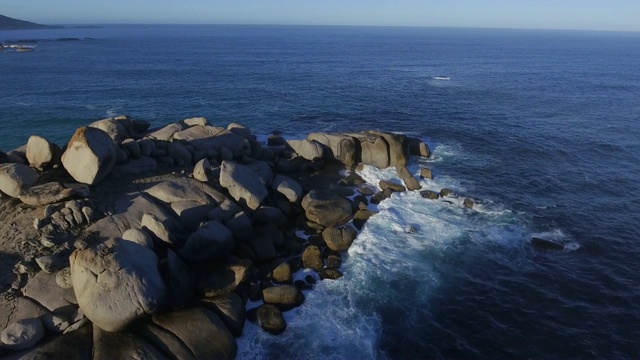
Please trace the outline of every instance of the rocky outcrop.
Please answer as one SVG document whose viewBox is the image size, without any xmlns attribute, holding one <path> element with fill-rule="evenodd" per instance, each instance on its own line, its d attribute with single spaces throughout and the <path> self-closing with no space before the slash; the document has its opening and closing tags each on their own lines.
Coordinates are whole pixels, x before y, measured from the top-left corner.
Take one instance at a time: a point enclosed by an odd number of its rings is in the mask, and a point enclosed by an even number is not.
<svg viewBox="0 0 640 360">
<path fill-rule="evenodd" d="M 322 144 L 318 142 L 313 140 L 306 139 L 304 140 L 291 140 L 287 141 L 287 145 L 297 154 L 303 158 L 311 161 L 324 158 L 325 156 L 325 149 Z"/>
<path fill-rule="evenodd" d="M 315 141 L 325 146 L 326 150 L 325 153 L 325 157 L 337 160 L 341 162 L 348 167 L 352 167 L 356 162 L 356 145 L 354 139 L 348 135 L 323 133 L 313 133 L 309 135 L 306 140 Z"/>
<path fill-rule="evenodd" d="M 82 127 L 75 132 L 62 156 L 62 164 L 69 174 L 78 182 L 90 185 L 97 183 L 109 174 L 115 164 L 117 148 L 113 141 L 106 132 L 96 128 L 86 127 Z"/>
<path fill-rule="evenodd" d="M 399 167 L 406 166 L 409 157 L 408 152 L 405 145 L 405 136 L 400 134 L 388 133 L 376 131 L 369 131 L 369 133 L 373 135 L 378 136 L 384 139 L 388 145 L 389 157 L 389 165 L 397 168 Z"/>
<path fill-rule="evenodd" d="M 389 181 L 380 184 L 382 191 L 375 193 L 375 184 L 369 184 L 351 169 L 360 163 L 386 168 L 393 165 L 409 190 L 418 189 L 420 184 L 405 167 L 407 152 L 414 142 L 401 135 L 378 132 L 350 133 L 314 133 L 304 140 L 271 140 L 281 145 L 269 147 L 259 142 L 249 129 L 235 122 L 225 127 L 212 126 L 205 118 L 190 118 L 148 132 L 148 124 L 122 116 L 100 120 L 75 132 L 63 155 L 63 170 L 46 160 L 48 141 L 34 136 L 29 144 L 0 159 L 0 191 L 19 198 L 32 215 L 22 240 L 22 249 L 38 249 L 14 267 L 18 277 L 11 290 L 19 296 L 11 300 L 6 311 L 0 303 L 0 318 L 6 326 L 28 319 L 40 319 L 45 339 L 20 354 L 2 348 L 0 354 L 81 358 L 232 358 L 237 352 L 234 338 L 242 335 L 246 317 L 274 335 L 286 330 L 283 313 L 303 303 L 303 292 L 313 289 L 317 281 L 340 279 L 343 253 L 354 243 L 357 232 L 374 213 L 370 207 L 406 187 Z M 249 298 L 253 302 L 245 311 Z"/>
</svg>

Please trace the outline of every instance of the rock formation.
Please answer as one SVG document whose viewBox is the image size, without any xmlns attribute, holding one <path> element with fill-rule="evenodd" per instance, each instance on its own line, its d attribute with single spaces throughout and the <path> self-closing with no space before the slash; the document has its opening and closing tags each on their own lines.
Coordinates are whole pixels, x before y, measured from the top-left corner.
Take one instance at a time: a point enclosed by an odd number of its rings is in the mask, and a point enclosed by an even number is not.
<svg viewBox="0 0 640 360">
<path fill-rule="evenodd" d="M 282 313 L 303 304 L 305 291 L 312 289 L 317 279 L 340 279 L 341 253 L 348 250 L 366 221 L 377 213 L 367 207 L 398 191 L 417 190 L 422 186 L 406 167 L 410 148 L 420 156 L 428 156 L 428 147 L 419 141 L 396 134 L 374 131 L 358 133 L 314 133 L 302 140 L 287 140 L 273 136 L 267 145 L 257 141 L 249 128 L 233 123 L 225 127 L 212 126 L 205 118 L 191 118 L 151 130 L 147 122 L 121 116 L 96 121 L 74 133 L 60 158 L 60 149 L 43 138 L 32 136 L 25 147 L 0 156 L 0 195 L 0 211 L 17 224 L 8 236 L 23 240 L 11 242 L 18 261 L 14 268 L 15 280 L 0 304 L 0 357 L 30 357 L 115 358 L 137 356 L 156 358 L 234 358 L 237 352 L 234 337 L 242 335 L 245 319 L 255 322 L 267 332 L 279 335 L 287 326 Z M 393 165 L 405 186 L 392 181 L 380 183 L 378 193 L 352 170 L 360 163 L 385 168 Z M 316 273 L 294 281 L 294 274 L 303 267 Z M 248 299 L 261 304 L 247 309 Z"/>
</svg>

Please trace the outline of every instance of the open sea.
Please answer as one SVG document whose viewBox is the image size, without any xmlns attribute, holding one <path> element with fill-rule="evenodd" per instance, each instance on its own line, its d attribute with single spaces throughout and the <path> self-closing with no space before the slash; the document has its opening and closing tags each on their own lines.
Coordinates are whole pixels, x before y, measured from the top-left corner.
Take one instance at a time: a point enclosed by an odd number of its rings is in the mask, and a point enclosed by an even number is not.
<svg viewBox="0 0 640 360">
<path fill-rule="evenodd" d="M 379 205 L 380 213 L 369 221 L 349 251 L 341 268 L 346 276 L 336 281 L 323 281 L 307 294 L 305 305 L 286 313 L 288 328 L 284 335 L 270 336 L 249 323 L 239 341 L 239 358 L 349 359 L 392 358 L 522 358 L 638 359 L 640 350 L 640 33 L 404 28 L 258 26 L 107 26 L 94 29 L 0 31 L 0 42 L 25 39 L 81 38 L 77 41 L 39 41 L 34 52 L 0 52 L 0 149 L 8 151 L 27 142 L 29 134 L 38 134 L 64 145 L 77 127 L 105 117 L 127 114 L 159 125 L 194 116 L 206 116 L 213 124 L 243 123 L 260 135 L 279 128 L 287 138 L 299 138 L 310 132 L 376 129 L 399 132 L 423 138 L 433 150 L 432 159 L 413 159 L 408 169 L 416 173 L 421 165 L 432 168 L 435 180 L 422 180 L 423 188 L 437 190 L 446 187 L 478 201 L 476 208 L 466 210 L 459 199 L 427 201 L 415 193 L 396 194 Z M 531 235 L 552 239 L 566 246 L 561 252 L 539 252 L 530 245 Z M 370 182 L 396 177 L 395 171 L 366 167 L 360 174 Z M 409 225 L 418 230 L 413 234 L 404 232 Z"/>
</svg>

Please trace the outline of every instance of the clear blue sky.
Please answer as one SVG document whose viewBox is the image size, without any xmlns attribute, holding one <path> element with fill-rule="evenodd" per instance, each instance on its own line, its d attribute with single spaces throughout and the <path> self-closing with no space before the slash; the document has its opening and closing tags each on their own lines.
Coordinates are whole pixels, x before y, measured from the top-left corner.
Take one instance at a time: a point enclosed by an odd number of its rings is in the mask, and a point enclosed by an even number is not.
<svg viewBox="0 0 640 360">
<path fill-rule="evenodd" d="M 522 28 L 640 31 L 640 0 L 388 0 L 208 0 L 0 0 L 0 13 L 7 16 L 49 24 L 128 23 L 269 24 L 427 26 L 457 27 Z"/>
</svg>

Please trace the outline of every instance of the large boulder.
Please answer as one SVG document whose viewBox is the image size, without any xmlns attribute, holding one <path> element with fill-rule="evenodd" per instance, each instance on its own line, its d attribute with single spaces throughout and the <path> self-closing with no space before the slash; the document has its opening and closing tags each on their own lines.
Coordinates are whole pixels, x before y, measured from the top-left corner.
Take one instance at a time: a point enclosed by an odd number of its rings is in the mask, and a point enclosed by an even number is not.
<svg viewBox="0 0 640 360">
<path fill-rule="evenodd" d="M 389 151 L 389 146 L 387 142 L 383 137 L 366 133 L 360 133 L 356 134 L 348 134 L 354 137 L 359 143 L 361 148 L 360 159 L 363 164 L 371 165 L 383 169 L 390 166 Z"/>
<path fill-rule="evenodd" d="M 232 359 L 236 357 L 237 347 L 234 337 L 226 327 L 223 321 L 214 313 L 204 308 L 191 308 L 164 314 L 157 314 L 153 316 L 153 322 L 178 337 L 191 351 L 196 359 Z"/>
<path fill-rule="evenodd" d="M 233 157 L 238 158 L 246 155 L 250 155 L 251 151 L 251 147 L 248 139 L 241 135 L 220 127 L 195 125 L 177 132 L 172 135 L 172 139 L 187 142 L 198 150 L 206 152 L 213 150 L 219 153 L 221 149 L 226 148 L 230 150 Z"/>
<path fill-rule="evenodd" d="M 290 202 L 294 203 L 298 201 L 302 196 L 303 192 L 303 188 L 299 183 L 292 179 L 288 177 L 281 175 L 277 175 L 273 181 L 272 185 L 272 189 L 275 190 L 287 198 Z"/>
<path fill-rule="evenodd" d="M 37 172 L 28 166 L 23 164 L 13 163 L 8 163 L 4 164 L 0 164 L 0 191 L 5 194 L 12 197 L 17 198 L 19 197 L 27 190 L 37 182 L 38 176 Z"/>
<path fill-rule="evenodd" d="M 256 313 L 257 321 L 260 327 L 266 331 L 272 334 L 276 335 L 281 333 L 285 330 L 287 326 L 281 312 L 276 305 L 268 304 L 264 304 L 258 308 Z"/>
<path fill-rule="evenodd" d="M 195 276 L 189 267 L 169 248 L 167 251 L 167 261 L 162 266 L 166 266 L 164 274 L 166 278 L 167 292 L 167 305 L 171 308 L 178 308 L 184 306 L 190 302 L 195 294 L 196 286 Z"/>
<path fill-rule="evenodd" d="M 340 134 L 316 133 L 312 133 L 308 135 L 307 140 L 316 141 L 324 145 L 329 151 L 329 156 L 334 159 L 339 161 L 349 167 L 353 166 L 356 162 L 356 145 L 354 140 L 351 136 Z"/>
<path fill-rule="evenodd" d="M 231 251 L 235 246 L 234 236 L 230 230 L 218 221 L 212 220 L 202 225 L 202 226 L 188 237 L 182 249 L 178 253 L 185 259 L 192 262 L 197 262 L 214 260 L 219 259 L 222 255 Z"/>
<path fill-rule="evenodd" d="M 233 292 L 212 298 L 205 298 L 201 300 L 202 306 L 216 313 L 224 322 L 234 336 L 238 337 L 242 335 L 245 321 L 245 308 L 244 303 L 240 297 L 240 296 Z"/>
<path fill-rule="evenodd" d="M 83 326 L 74 331 L 66 333 L 51 340 L 43 343 L 38 346 L 32 348 L 25 353 L 17 353 L 15 358 L 26 359 L 92 359 L 93 346 L 92 335 L 92 326 Z M 11 360 L 13 357 L 9 357 Z"/>
<path fill-rule="evenodd" d="M 423 142 L 419 139 L 407 137 L 407 141 L 408 149 L 410 155 L 418 156 L 427 158 L 431 156 L 431 152 L 427 144 Z"/>
<path fill-rule="evenodd" d="M 194 201 L 206 205 L 210 205 L 214 206 L 222 202 L 228 198 L 225 195 L 206 184 L 194 179 L 188 178 L 175 178 L 177 179 L 166 180 L 156 184 L 145 190 L 146 193 L 163 203 L 171 203 L 185 201 Z"/>
<path fill-rule="evenodd" d="M 25 204 L 33 206 L 42 206 L 61 202 L 81 193 L 77 187 L 67 187 L 63 184 L 58 182 L 51 182 L 44 184 L 33 186 L 20 194 L 19 199 Z"/>
<path fill-rule="evenodd" d="M 151 249 L 133 242 L 120 239 L 110 239 L 93 247 L 76 250 L 70 257 L 72 283 L 80 307 L 86 316 L 97 326 L 107 331 L 118 331 L 124 329 L 131 322 L 146 315 L 154 312 L 161 306 L 165 296 L 166 289 L 159 272 L 157 256 Z"/>
<path fill-rule="evenodd" d="M 98 128 L 86 127 L 81 127 L 75 132 L 62 156 L 62 164 L 67 171 L 76 181 L 90 185 L 97 183 L 109 174 L 116 162 L 117 147 L 108 134 Z"/>
<path fill-rule="evenodd" d="M 189 126 L 181 122 L 170 124 L 159 129 L 156 129 L 151 132 L 146 134 L 145 138 L 153 140 L 162 141 L 170 141 L 175 133 L 179 132 L 183 130 Z"/>
<path fill-rule="evenodd" d="M 249 262 L 226 265 L 218 264 L 211 269 L 206 274 L 202 274 L 199 278 L 198 288 L 200 293 L 206 297 L 213 298 L 234 292 L 238 287 L 238 286 L 246 280 L 249 274 L 250 268 Z"/>
<path fill-rule="evenodd" d="M 335 228 L 329 228 L 325 229 L 322 233 L 323 238 L 328 247 L 332 250 L 337 251 L 346 251 L 351 245 L 355 239 L 357 234 L 356 230 L 352 226 L 347 226 L 341 229 Z"/>
<path fill-rule="evenodd" d="M 225 187 L 233 198 L 253 210 L 257 209 L 264 198 L 268 195 L 268 191 L 258 175 L 250 169 L 242 165 L 228 161 L 223 161 L 221 166 L 220 181 L 221 186 Z"/>
<path fill-rule="evenodd" d="M 133 120 L 126 116 L 118 116 L 116 117 L 103 119 L 90 124 L 89 127 L 97 128 L 107 133 L 116 143 L 120 143 L 129 138 L 138 138 L 148 129 L 150 125 L 148 122 L 140 120 Z"/>
<path fill-rule="evenodd" d="M 288 140 L 287 145 L 297 154 L 303 158 L 311 161 L 324 158 L 325 154 L 325 149 L 322 144 L 316 141 L 312 140 L 304 139 L 306 140 Z"/>
<path fill-rule="evenodd" d="M 341 225 L 347 222 L 351 219 L 351 213 L 352 209 L 349 201 L 332 192 L 328 191 L 312 190 L 302 199 L 302 207 L 304 208 L 307 219 L 326 227 L 337 226 Z"/>
<path fill-rule="evenodd" d="M 389 154 L 390 166 L 399 167 L 406 166 L 408 159 L 408 153 L 407 148 L 405 145 L 405 141 L 406 137 L 400 134 L 388 133 L 376 131 L 369 131 L 370 134 L 381 137 L 387 142 Z"/>
<path fill-rule="evenodd" d="M 309 245 L 304 251 L 302 255 L 302 263 L 304 268 L 314 269 L 312 270 L 320 271 L 324 266 L 320 249 L 315 245 Z"/>
<path fill-rule="evenodd" d="M 265 303 L 277 305 L 279 307 L 284 310 L 290 309 L 298 306 L 302 304 L 304 300 L 304 296 L 299 289 L 292 285 L 277 285 L 279 286 L 268 287 L 263 290 L 263 298 Z"/>
<path fill-rule="evenodd" d="M 43 170 L 60 162 L 61 150 L 56 144 L 50 142 L 44 138 L 36 135 L 31 135 L 27 141 L 26 156 L 28 161 L 31 166 L 39 170 Z"/>
<path fill-rule="evenodd" d="M 128 331 L 118 332 L 109 332 L 94 325 L 93 330 L 93 343 L 92 360 L 130 359 L 163 360 L 168 359 L 160 351 L 144 340 Z"/>
</svg>

